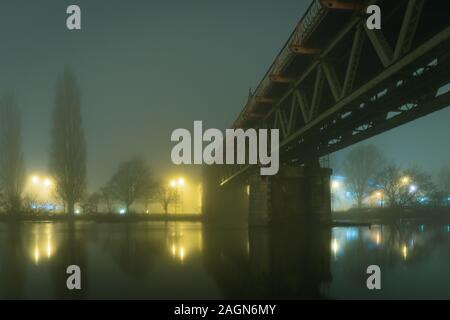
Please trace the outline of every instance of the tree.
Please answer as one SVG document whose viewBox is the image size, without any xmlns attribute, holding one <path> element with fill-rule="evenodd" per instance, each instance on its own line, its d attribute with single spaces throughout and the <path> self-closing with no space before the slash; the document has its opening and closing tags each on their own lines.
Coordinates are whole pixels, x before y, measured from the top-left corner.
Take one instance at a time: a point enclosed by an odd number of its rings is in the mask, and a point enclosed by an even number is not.
<svg viewBox="0 0 450 320">
<path fill-rule="evenodd" d="M 56 94 L 53 115 L 53 127 L 51 133 L 50 160 L 50 170 L 56 182 L 56 191 L 63 201 L 67 212 L 73 216 L 75 204 L 80 201 L 84 193 L 86 185 L 86 147 L 83 127 L 82 126 L 80 90 L 74 75 L 70 70 L 66 69 L 63 74 L 57 81 Z"/>
<path fill-rule="evenodd" d="M 450 196 L 450 166 L 445 166 L 439 171 L 439 175 L 438 180 L 440 190 L 441 190 L 447 195 L 445 196 Z"/>
<path fill-rule="evenodd" d="M 377 177 L 377 181 L 380 185 L 388 202 L 389 206 L 393 207 L 402 208 L 419 204 L 424 197 L 430 197 L 434 194 L 435 190 L 431 175 L 418 168 L 413 168 L 402 170 L 399 166 L 393 165 L 389 165 L 381 170 Z"/>
<path fill-rule="evenodd" d="M 87 197 L 83 204 L 83 212 L 88 213 L 92 213 L 96 214 L 99 212 L 98 208 L 102 197 L 100 193 L 94 192 Z"/>
<path fill-rule="evenodd" d="M 144 160 L 140 157 L 135 157 L 120 164 L 116 172 L 113 176 L 109 184 L 110 187 L 116 199 L 124 203 L 127 212 L 129 212 L 130 207 L 136 200 L 148 195 L 149 190 L 152 186 L 151 175 L 151 170 Z"/>
<path fill-rule="evenodd" d="M 154 199 L 158 189 L 158 184 L 151 181 L 150 186 L 146 188 L 146 189 L 138 199 L 137 199 L 142 206 L 145 214 L 149 212 L 149 207 L 152 202 Z"/>
<path fill-rule="evenodd" d="M 155 197 L 156 195 L 156 200 L 160 203 L 166 215 L 168 214 L 169 206 L 172 204 L 176 204 L 178 200 L 178 197 L 177 190 L 164 183 L 160 182 L 157 187 Z"/>
<path fill-rule="evenodd" d="M 108 213 L 114 212 L 113 211 L 113 204 L 114 196 L 113 191 L 110 185 L 109 184 L 100 189 L 101 200 L 104 204 Z"/>
<path fill-rule="evenodd" d="M 101 194 L 97 192 L 93 192 L 87 197 L 85 205 L 86 205 L 85 212 L 96 213 L 98 213 L 98 208 L 100 204 L 101 198 L 102 200 L 102 196 Z"/>
<path fill-rule="evenodd" d="M 398 206 L 398 201 L 400 190 L 401 185 L 400 184 L 401 177 L 402 175 L 400 167 L 396 165 L 389 165 L 381 169 L 378 174 L 376 179 L 380 186 L 383 192 L 388 204 L 392 207 Z"/>
<path fill-rule="evenodd" d="M 343 164 L 343 170 L 346 177 L 347 186 L 354 194 L 357 201 L 357 207 L 361 209 L 363 200 L 367 192 L 369 180 L 373 179 L 381 166 L 383 166 L 385 161 L 382 152 L 376 147 L 372 145 L 364 145 L 355 148 L 347 154 Z"/>
<path fill-rule="evenodd" d="M 21 204 L 25 173 L 22 146 L 21 126 L 20 115 L 14 95 L 10 94 L 5 94 L 0 100 L 0 189 L 2 189 L 4 194 L 4 201 L 7 211 L 12 212 L 17 212 L 21 210 Z"/>
</svg>

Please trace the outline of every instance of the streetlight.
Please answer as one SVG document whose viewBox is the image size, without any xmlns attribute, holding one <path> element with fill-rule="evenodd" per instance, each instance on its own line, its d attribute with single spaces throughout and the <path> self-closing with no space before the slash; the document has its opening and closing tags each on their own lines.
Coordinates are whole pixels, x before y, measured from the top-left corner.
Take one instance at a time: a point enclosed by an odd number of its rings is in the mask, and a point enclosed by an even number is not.
<svg viewBox="0 0 450 320">
<path fill-rule="evenodd" d="M 405 176 L 401 178 L 401 184 L 406 185 L 408 185 L 409 184 L 411 180 L 410 177 L 406 176 Z"/>
<path fill-rule="evenodd" d="M 175 212 L 176 214 L 176 210 L 179 203 L 180 201 L 182 204 L 182 199 L 178 199 L 181 198 L 182 198 L 182 193 L 180 192 L 185 186 L 186 182 L 184 178 L 182 177 L 178 177 L 180 178 L 172 180 L 169 182 L 169 186 L 174 189 L 175 189 L 176 194 L 175 203 Z"/>
<path fill-rule="evenodd" d="M 383 193 L 381 191 L 377 191 L 375 194 L 375 195 L 379 202 L 381 208 L 383 205 Z"/>
<path fill-rule="evenodd" d="M 331 200 L 331 208 L 333 212 L 334 210 L 334 206 L 338 199 L 338 193 L 343 189 L 343 185 L 341 181 L 334 179 L 335 180 L 331 180 L 331 194 L 330 192 Z"/>
<path fill-rule="evenodd" d="M 42 186 L 46 188 L 50 187 L 54 184 L 53 183 L 52 179 L 48 178 L 49 177 L 42 178 L 37 175 L 33 175 L 32 177 L 31 175 L 31 181 L 34 186 Z"/>
<path fill-rule="evenodd" d="M 334 180 L 333 180 L 331 184 L 331 186 L 333 190 L 337 190 L 341 188 L 341 184 L 340 181 Z"/>
<path fill-rule="evenodd" d="M 48 188 L 52 186 L 52 181 L 48 178 L 46 178 L 43 183 L 44 187 Z"/>
<path fill-rule="evenodd" d="M 29 179 L 29 188 L 27 192 L 31 193 L 31 196 L 35 199 L 32 204 L 32 208 L 36 209 L 40 207 L 44 208 L 47 210 L 54 210 L 54 206 L 49 203 L 52 201 L 52 192 L 55 184 L 53 180 L 50 176 L 45 176 L 37 174 L 32 174 Z"/>
<path fill-rule="evenodd" d="M 32 176 L 31 180 L 34 185 L 36 185 L 40 182 L 40 178 L 38 176 L 34 175 L 35 176 Z"/>
</svg>

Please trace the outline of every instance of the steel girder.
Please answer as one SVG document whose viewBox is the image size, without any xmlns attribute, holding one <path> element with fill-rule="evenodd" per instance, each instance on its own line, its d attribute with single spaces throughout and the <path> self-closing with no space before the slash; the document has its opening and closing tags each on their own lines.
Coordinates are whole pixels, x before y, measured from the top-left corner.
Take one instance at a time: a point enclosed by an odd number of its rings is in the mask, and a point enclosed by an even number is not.
<svg viewBox="0 0 450 320">
<path fill-rule="evenodd" d="M 450 82 L 449 68 L 450 32 L 450 25 L 414 48 L 412 46 L 417 31 L 425 0 L 408 0 L 403 13 L 403 19 L 399 33 L 394 45 L 387 40 L 382 30 L 367 30 L 362 16 L 354 16 L 330 42 L 310 65 L 298 76 L 286 83 L 289 87 L 279 99 L 271 104 L 272 109 L 263 116 L 258 117 L 252 126 L 256 128 L 280 128 L 280 156 L 284 162 L 295 162 L 300 164 L 308 158 L 322 156 L 430 113 L 450 105 L 449 94 L 436 96 L 437 89 Z M 368 50 L 372 50 L 381 63 L 383 68 L 363 84 L 355 89 L 355 80 L 361 72 L 361 58 Z M 349 58 L 345 67 L 345 75 L 340 79 L 335 68 L 340 67 L 333 58 L 332 52 L 345 40 L 352 39 L 349 51 Z M 228 166 L 221 182 L 225 184 L 248 170 L 252 166 Z M 332 100 L 322 103 L 324 88 L 331 93 Z M 391 117 L 391 112 L 397 112 L 396 116 Z M 422 70 L 419 75 L 416 70 Z"/>
</svg>

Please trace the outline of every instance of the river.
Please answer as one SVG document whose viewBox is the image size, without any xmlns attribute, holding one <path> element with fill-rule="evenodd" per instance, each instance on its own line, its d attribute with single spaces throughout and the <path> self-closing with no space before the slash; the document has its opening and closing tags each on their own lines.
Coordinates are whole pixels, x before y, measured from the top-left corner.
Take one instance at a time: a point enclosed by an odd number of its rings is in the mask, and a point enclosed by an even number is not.
<svg viewBox="0 0 450 320">
<path fill-rule="evenodd" d="M 20 223 L 0 223 L 0 298 L 5 299 L 182 299 L 258 299 L 263 298 L 310 299 L 350 299 L 450 298 L 450 224 L 420 224 L 408 222 L 391 225 L 375 225 L 370 227 L 306 228 L 297 227 L 265 229 L 207 227 L 198 222 L 137 222 L 133 223 L 57 222 L 24 222 Z M 77 264 L 81 269 L 82 291 L 69 291 L 66 287 L 66 267 Z M 369 291 L 366 285 L 368 265 L 378 265 L 381 269 L 381 290 Z"/>
</svg>

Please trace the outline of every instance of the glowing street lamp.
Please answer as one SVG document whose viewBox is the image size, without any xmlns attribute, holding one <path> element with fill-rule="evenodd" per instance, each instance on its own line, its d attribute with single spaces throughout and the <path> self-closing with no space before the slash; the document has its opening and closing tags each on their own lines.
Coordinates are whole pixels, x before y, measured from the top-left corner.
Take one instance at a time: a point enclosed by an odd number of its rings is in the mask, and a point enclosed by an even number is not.
<svg viewBox="0 0 450 320">
<path fill-rule="evenodd" d="M 34 175 L 35 176 L 32 176 L 31 180 L 34 185 L 36 185 L 40 182 L 40 178 L 38 176 Z"/>
<path fill-rule="evenodd" d="M 43 183 L 44 187 L 48 188 L 52 186 L 52 182 L 51 180 L 47 178 L 48 179 L 45 179 Z"/>
<path fill-rule="evenodd" d="M 47 177 L 46 178 L 42 178 L 37 175 L 33 175 L 32 177 L 31 175 L 31 182 L 34 186 L 39 187 L 50 188 L 53 184 L 53 180 Z"/>
<path fill-rule="evenodd" d="M 342 185 L 341 185 L 340 181 L 334 180 L 333 180 L 331 184 L 331 188 L 334 190 L 338 190 L 340 189 Z"/>
<path fill-rule="evenodd" d="M 182 194 L 178 194 L 181 190 L 182 191 L 185 186 L 186 182 L 184 178 L 182 177 L 177 178 L 179 179 L 174 179 L 169 182 L 169 186 L 175 190 L 177 194 L 177 199 L 176 202 L 180 201 L 181 199 L 178 199 L 178 195 L 181 198 L 182 198 Z M 175 203 L 175 213 L 176 211 L 176 210 L 178 203 Z"/>
<path fill-rule="evenodd" d="M 375 196 L 378 201 L 380 205 L 381 208 L 383 205 L 383 192 L 379 191 L 378 190 L 375 194 Z"/>
<path fill-rule="evenodd" d="M 169 182 L 169 186 L 173 188 L 180 188 L 184 187 L 186 183 L 184 178 L 180 177 L 180 178 L 172 180 Z"/>
<path fill-rule="evenodd" d="M 411 180 L 410 177 L 406 176 L 405 176 L 401 178 L 401 184 L 403 185 L 407 185 L 409 184 Z"/>
</svg>

